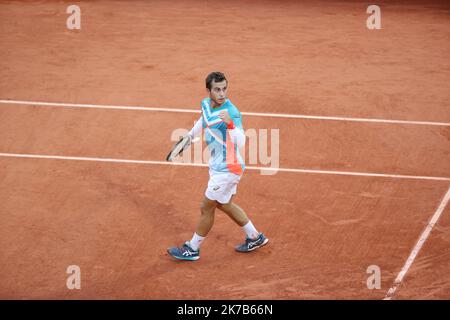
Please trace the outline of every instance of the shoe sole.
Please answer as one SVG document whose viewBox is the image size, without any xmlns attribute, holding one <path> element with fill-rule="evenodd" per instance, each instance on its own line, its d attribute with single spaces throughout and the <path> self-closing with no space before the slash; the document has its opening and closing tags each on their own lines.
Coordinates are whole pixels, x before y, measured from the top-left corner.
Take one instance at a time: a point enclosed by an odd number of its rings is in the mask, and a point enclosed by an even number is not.
<svg viewBox="0 0 450 320">
<path fill-rule="evenodd" d="M 269 241 L 269 240 L 270 239 L 266 238 L 261 245 L 253 247 L 253 248 L 246 251 L 240 251 L 236 249 L 237 252 L 246 253 L 253 251 L 266 245 Z"/>
</svg>

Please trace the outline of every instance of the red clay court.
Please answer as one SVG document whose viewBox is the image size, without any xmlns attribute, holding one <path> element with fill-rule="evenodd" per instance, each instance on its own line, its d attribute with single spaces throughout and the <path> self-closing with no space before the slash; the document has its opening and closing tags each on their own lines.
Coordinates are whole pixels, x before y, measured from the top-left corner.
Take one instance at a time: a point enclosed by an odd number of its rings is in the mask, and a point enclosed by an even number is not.
<svg viewBox="0 0 450 320">
<path fill-rule="evenodd" d="M 368 2 L 356 1 L 77 1 L 81 11 L 81 30 L 66 29 L 68 1 L 0 1 L 0 216 L 0 299 L 384 299 L 450 299 L 450 291 L 450 127 L 450 18 L 450 6 L 444 1 L 380 2 L 382 29 L 370 31 L 366 26 Z M 163 161 L 172 144 L 171 133 L 176 128 L 190 129 L 200 110 L 200 101 L 205 95 L 204 78 L 210 71 L 223 71 L 230 81 L 229 97 L 242 112 L 245 129 L 279 129 L 280 171 L 274 175 L 261 175 L 258 170 L 248 169 L 241 180 L 235 200 L 270 239 L 269 245 L 248 255 L 235 253 L 234 247 L 245 235 L 227 216 L 217 211 L 215 225 L 202 247 L 202 258 L 196 262 L 178 262 L 166 255 L 166 248 L 191 238 L 208 178 L 206 166 L 175 166 Z M 81 290 L 69 290 L 66 285 L 68 265 L 78 265 L 81 270 Z M 381 267 L 381 289 L 367 288 L 368 267 L 374 265 Z"/>
</svg>

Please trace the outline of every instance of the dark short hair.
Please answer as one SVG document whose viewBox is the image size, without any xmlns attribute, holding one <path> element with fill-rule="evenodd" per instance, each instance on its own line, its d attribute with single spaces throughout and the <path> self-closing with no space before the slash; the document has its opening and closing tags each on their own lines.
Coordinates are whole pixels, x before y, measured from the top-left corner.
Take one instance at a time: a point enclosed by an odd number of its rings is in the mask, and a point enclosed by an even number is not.
<svg viewBox="0 0 450 320">
<path fill-rule="evenodd" d="M 212 72 L 207 76 L 205 80 L 206 88 L 210 90 L 211 90 L 211 86 L 213 81 L 216 82 L 221 82 L 225 80 L 226 80 L 228 84 L 228 81 L 223 73 L 219 72 Z"/>
</svg>

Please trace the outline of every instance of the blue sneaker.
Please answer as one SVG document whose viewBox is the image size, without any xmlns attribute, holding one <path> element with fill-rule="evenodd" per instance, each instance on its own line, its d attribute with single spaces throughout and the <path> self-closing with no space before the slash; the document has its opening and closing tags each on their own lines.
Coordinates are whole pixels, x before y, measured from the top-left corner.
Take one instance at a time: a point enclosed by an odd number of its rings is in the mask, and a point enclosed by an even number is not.
<svg viewBox="0 0 450 320">
<path fill-rule="evenodd" d="M 183 245 L 182 247 L 174 247 L 167 249 L 167 252 L 173 257 L 177 259 L 183 260 L 194 261 L 199 259 L 200 258 L 199 254 L 200 250 L 194 251 L 190 246 L 188 241 L 186 241 Z"/>
<path fill-rule="evenodd" d="M 261 232 L 258 237 L 258 238 L 253 240 L 247 237 L 246 238 L 244 243 L 239 245 L 235 248 L 236 251 L 241 252 L 249 252 L 259 248 L 267 244 L 269 240 L 269 239 L 264 236 Z"/>
</svg>

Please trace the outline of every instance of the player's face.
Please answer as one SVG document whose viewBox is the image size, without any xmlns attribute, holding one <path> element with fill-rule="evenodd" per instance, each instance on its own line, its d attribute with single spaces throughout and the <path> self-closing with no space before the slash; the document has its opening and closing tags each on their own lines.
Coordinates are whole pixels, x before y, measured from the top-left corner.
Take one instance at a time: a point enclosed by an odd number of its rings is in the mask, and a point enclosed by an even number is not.
<svg viewBox="0 0 450 320">
<path fill-rule="evenodd" d="M 227 82 L 228 81 L 224 80 L 220 82 L 214 82 L 214 80 L 211 84 L 211 89 L 209 90 L 208 91 L 210 95 L 211 100 L 214 102 L 215 106 L 219 106 L 225 103 L 227 95 Z"/>
</svg>

